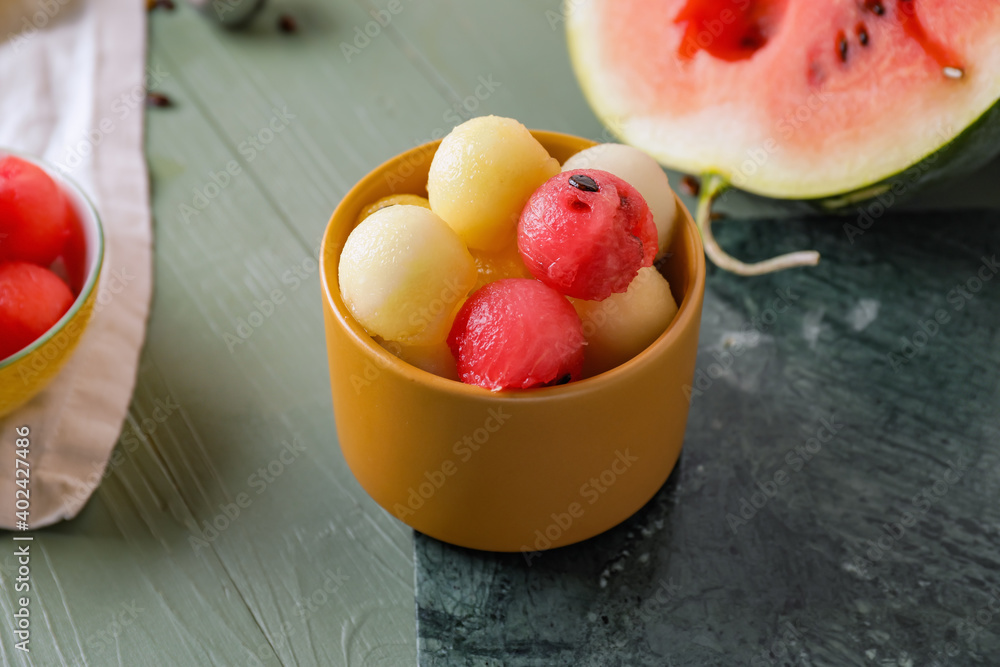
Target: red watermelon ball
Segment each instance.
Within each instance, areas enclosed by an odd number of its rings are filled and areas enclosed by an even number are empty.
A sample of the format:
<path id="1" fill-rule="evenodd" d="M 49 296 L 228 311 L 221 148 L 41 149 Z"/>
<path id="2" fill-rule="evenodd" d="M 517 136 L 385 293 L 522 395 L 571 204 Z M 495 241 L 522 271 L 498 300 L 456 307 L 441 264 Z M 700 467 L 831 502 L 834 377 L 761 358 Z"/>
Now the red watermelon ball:
<path id="1" fill-rule="evenodd" d="M 518 245 L 525 264 L 535 277 L 565 295 L 586 300 L 601 300 L 615 293 L 625 292 L 640 268 L 651 265 L 657 251 L 657 232 L 650 209 L 638 191 L 620 178 L 602 170 L 582 169 L 561 173 L 544 183 L 531 197 L 522 211 L 518 228 Z"/>
<path id="2" fill-rule="evenodd" d="M 459 375 L 464 383 L 478 385 L 494 391 L 505 389 L 521 389 L 565 383 L 580 378 L 584 359 L 583 347 L 585 343 L 581 320 L 568 300 L 555 290 L 534 279 L 511 278 L 492 282 L 477 290 L 465 303 L 458 313 L 447 342 L 456 360 Z"/>
<path id="3" fill-rule="evenodd" d="M 75 299 L 66 284 L 49 269 L 25 262 L 0 263 L 0 359 L 5 359 L 27 346 L 42 335 L 61 319 L 71 306 Z"/>
<path id="4" fill-rule="evenodd" d="M 61 189 L 44 170 L 32 163 L 17 157 L 8 155 L 0 158 L 0 261 L 11 260 L 30 262 L 42 266 L 49 266 L 61 253 L 71 231 L 70 204 Z"/>

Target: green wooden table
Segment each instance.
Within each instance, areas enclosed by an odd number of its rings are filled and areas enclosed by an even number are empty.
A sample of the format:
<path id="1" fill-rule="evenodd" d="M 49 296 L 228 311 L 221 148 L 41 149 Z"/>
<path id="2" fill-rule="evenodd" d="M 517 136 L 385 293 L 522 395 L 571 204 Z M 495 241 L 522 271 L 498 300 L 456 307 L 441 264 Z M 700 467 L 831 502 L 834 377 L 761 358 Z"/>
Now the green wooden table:
<path id="1" fill-rule="evenodd" d="M 559 0 L 520 0 L 497 3 L 275 0 L 245 32 L 223 32 L 186 6 L 151 14 L 149 65 L 168 74 L 160 88 L 175 106 L 149 110 L 147 144 L 155 223 L 155 296 L 135 395 L 119 446 L 125 458 L 112 468 L 79 518 L 36 533 L 33 571 L 36 604 L 30 663 L 4 632 L 0 658 L 4 665 L 408 665 L 416 662 L 412 532 L 375 505 L 354 481 L 337 448 L 329 391 L 316 263 L 318 242 L 331 212 L 349 187 L 382 160 L 443 133 L 464 118 L 490 113 L 516 117 L 527 125 L 600 139 L 606 136 L 578 90 L 566 54 Z M 994 190 L 967 186 L 965 203 L 997 203 Z M 286 11 L 296 18 L 300 30 L 290 35 L 278 31 L 275 18 Z M 0 564 L 8 575 L 16 570 L 13 547 L 5 545 Z M 731 208 L 760 211 L 761 203 L 736 196 Z M 0 613 L 12 612 L 14 600 L 2 597 Z"/>
<path id="2" fill-rule="evenodd" d="M 36 603 L 30 664 L 4 630 L 1 664 L 79 665 L 403 665 L 416 661 L 412 532 L 375 505 L 353 480 L 336 445 L 316 267 L 317 245 L 332 210 L 350 186 L 382 160 L 445 132 L 462 119 L 486 113 L 515 116 L 529 126 L 596 136 L 602 133 L 571 76 L 560 24 L 550 25 L 546 10 L 559 11 L 558 1 L 488 4 L 394 2 L 373 24 L 371 2 L 272 2 L 246 31 L 222 31 L 184 4 L 151 13 L 148 65 L 168 73 L 159 88 L 175 105 L 147 112 L 147 145 L 155 229 L 155 292 L 134 400 L 118 447 L 123 453 L 78 519 L 38 532 L 33 570 Z M 300 29 L 293 35 L 278 31 L 276 17 L 293 14 Z M 17 569 L 10 540 L 0 562 L 8 575 Z M 0 613 L 13 612 L 14 599 L 3 598 Z"/>

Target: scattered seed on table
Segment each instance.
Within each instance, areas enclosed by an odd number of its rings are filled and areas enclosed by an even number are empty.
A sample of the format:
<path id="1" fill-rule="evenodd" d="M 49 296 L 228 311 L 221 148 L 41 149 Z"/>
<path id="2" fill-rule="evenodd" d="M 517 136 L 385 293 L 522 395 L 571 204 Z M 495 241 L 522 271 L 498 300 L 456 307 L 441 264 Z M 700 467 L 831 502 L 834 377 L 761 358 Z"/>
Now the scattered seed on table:
<path id="1" fill-rule="evenodd" d="M 286 14 L 282 14 L 278 20 L 278 27 L 281 32 L 288 34 L 294 33 L 298 31 L 298 27 L 297 22 L 293 16 Z"/>
<path id="2" fill-rule="evenodd" d="M 172 107 L 172 100 L 167 96 L 161 93 L 151 91 L 147 93 L 146 101 L 148 106 L 155 107 Z"/>
<path id="3" fill-rule="evenodd" d="M 680 184 L 683 191 L 690 196 L 698 196 L 700 192 L 700 182 L 694 177 L 686 174 L 682 179 Z"/>

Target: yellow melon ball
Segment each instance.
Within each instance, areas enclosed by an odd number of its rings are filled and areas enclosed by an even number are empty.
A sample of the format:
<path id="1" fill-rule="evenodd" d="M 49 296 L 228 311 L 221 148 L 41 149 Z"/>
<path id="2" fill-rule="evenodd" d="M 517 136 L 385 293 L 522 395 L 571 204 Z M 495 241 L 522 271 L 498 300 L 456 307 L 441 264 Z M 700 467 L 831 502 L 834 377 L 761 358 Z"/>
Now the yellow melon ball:
<path id="1" fill-rule="evenodd" d="M 512 119 L 493 116 L 472 119 L 456 127 L 443 139 L 431 163 L 427 187 L 431 208 L 453 228 L 470 248 L 495 252 L 509 244 L 514 237 L 520 213 L 531 194 L 544 182 L 559 172 L 559 164 L 520 122 Z"/>
<path id="2" fill-rule="evenodd" d="M 478 278 L 473 292 L 484 285 L 498 280 L 510 278 L 534 278 L 523 262 L 515 241 L 497 253 L 492 253 L 479 250 L 471 250 L 477 269 Z"/>
<path id="3" fill-rule="evenodd" d="M 340 257 L 339 276 L 341 294 L 348 309 L 369 334 L 380 336 L 387 340 L 422 346 L 445 341 L 455 315 L 477 279 L 475 263 L 462 240 L 448 225 L 430 210 L 413 205 L 396 205 L 376 211 L 351 232 Z"/>
<path id="4" fill-rule="evenodd" d="M 417 195 L 409 194 L 393 194 L 381 198 L 364 208 L 359 215 L 356 224 L 360 224 L 365 219 L 376 211 L 395 205 L 412 205 L 430 209 L 429 201 L 425 198 Z"/>
<path id="5" fill-rule="evenodd" d="M 641 269 L 624 293 L 615 293 L 601 301 L 590 301 L 570 299 L 583 323 L 583 332 L 587 341 L 584 364 L 584 377 L 590 377 L 611 369 L 627 361 L 644 350 L 664 332 L 676 314 L 678 307 L 671 293 L 669 283 L 653 266 Z"/>
<path id="6" fill-rule="evenodd" d="M 384 348 L 406 363 L 441 377 L 453 380 L 460 381 L 458 373 L 456 360 L 446 342 L 442 342 L 429 345 L 406 345 L 393 341 L 386 341 L 377 337 L 376 341 Z"/>

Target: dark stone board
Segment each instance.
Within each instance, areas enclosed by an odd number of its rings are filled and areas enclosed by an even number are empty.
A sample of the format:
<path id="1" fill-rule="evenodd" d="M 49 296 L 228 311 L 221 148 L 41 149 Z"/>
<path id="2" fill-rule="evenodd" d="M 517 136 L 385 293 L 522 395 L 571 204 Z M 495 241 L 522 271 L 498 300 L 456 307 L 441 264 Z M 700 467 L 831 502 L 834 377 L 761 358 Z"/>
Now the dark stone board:
<path id="1" fill-rule="evenodd" d="M 732 665 L 1000 665 L 1000 266 L 1000 212 L 923 213 L 889 211 L 857 235 L 844 228 L 856 218 L 719 220 L 716 236 L 733 255 L 749 261 L 796 249 L 817 248 L 824 255 L 820 266 L 745 279 L 709 268 L 696 383 L 683 453 L 671 478 L 647 506 L 625 523 L 593 539 L 535 557 L 470 551 L 416 535 L 419 665 L 597 666 Z"/>

